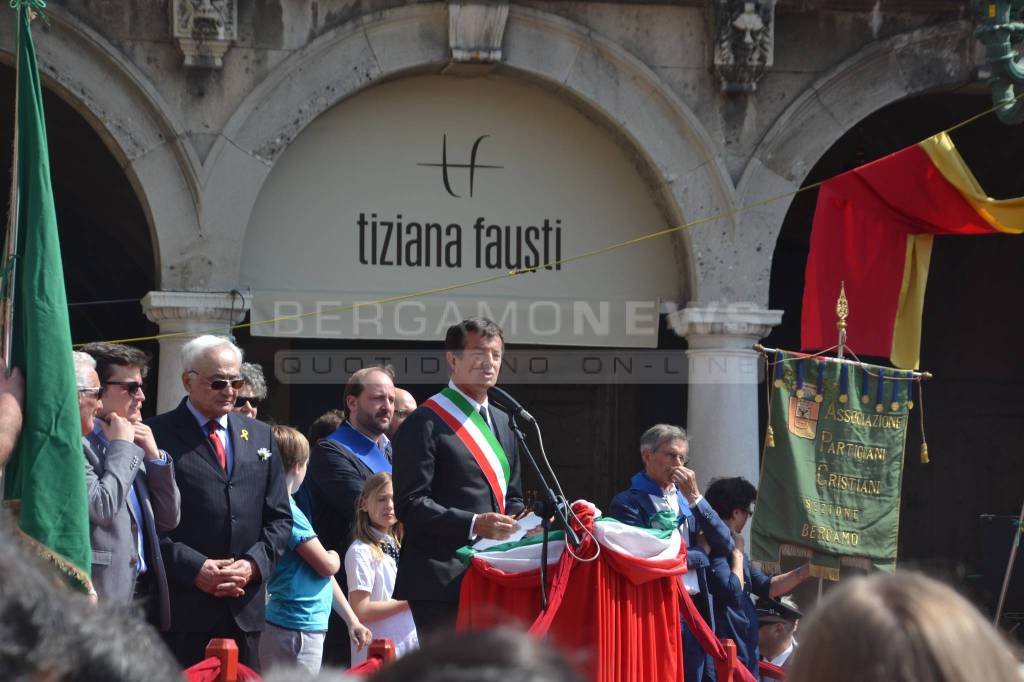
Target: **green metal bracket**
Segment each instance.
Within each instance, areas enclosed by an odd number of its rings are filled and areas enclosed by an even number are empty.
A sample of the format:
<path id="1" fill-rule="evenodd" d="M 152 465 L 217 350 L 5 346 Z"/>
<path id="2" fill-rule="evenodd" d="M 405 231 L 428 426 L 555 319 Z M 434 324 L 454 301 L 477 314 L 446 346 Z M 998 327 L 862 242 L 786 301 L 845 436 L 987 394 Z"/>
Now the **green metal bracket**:
<path id="1" fill-rule="evenodd" d="M 1024 0 L 975 0 L 974 5 L 979 18 L 975 36 L 986 48 L 986 60 L 991 69 L 991 74 L 988 80 L 997 114 L 1003 123 L 1014 124 L 1024 122 L 1024 104 L 1015 93 L 1015 87 L 1024 86 L 1024 66 L 1013 45 L 1015 38 L 1024 38 L 1024 22 L 1012 20 L 1019 18 L 1024 8 Z"/>

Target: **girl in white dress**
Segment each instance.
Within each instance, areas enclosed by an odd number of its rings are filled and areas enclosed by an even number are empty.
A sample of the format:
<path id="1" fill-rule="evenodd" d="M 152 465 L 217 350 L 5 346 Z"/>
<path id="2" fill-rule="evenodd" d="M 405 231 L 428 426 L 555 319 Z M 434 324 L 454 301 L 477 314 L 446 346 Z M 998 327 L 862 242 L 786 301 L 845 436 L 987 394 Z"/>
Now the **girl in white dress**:
<path id="1" fill-rule="evenodd" d="M 419 647 L 414 622 L 407 602 L 391 599 L 394 589 L 402 530 L 394 511 L 391 475 L 383 471 L 368 479 L 357 501 L 352 543 L 345 554 L 345 569 L 348 581 L 350 604 L 360 620 L 371 628 L 375 639 L 391 639 L 395 646 L 397 657 Z M 367 658 L 367 649 L 360 651 L 352 646 L 352 666 L 362 663 Z"/>

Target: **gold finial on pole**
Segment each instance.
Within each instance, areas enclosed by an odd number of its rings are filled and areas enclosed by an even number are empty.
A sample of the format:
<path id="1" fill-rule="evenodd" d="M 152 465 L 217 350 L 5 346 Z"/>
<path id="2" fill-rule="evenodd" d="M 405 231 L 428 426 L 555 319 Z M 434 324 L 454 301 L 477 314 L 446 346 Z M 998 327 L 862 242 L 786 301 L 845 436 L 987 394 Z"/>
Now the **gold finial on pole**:
<path id="1" fill-rule="evenodd" d="M 837 323 L 837 327 L 839 331 L 839 339 L 837 349 L 837 358 L 842 359 L 844 354 L 847 332 L 847 318 L 849 314 L 849 307 L 845 292 L 845 282 L 841 280 L 841 287 L 835 310 L 838 318 Z"/>

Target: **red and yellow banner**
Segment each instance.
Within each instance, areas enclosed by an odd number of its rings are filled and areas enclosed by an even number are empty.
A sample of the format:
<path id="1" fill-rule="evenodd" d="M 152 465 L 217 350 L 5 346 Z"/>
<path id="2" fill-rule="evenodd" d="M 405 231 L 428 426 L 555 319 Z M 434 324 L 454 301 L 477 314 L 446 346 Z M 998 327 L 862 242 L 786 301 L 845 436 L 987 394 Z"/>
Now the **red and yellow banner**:
<path id="1" fill-rule="evenodd" d="M 889 358 L 896 367 L 911 369 L 919 366 L 922 308 L 934 235 L 963 235 L 1024 232 L 1024 197 L 1004 200 L 988 198 L 962 158 L 946 132 L 827 181 L 820 187 L 812 230 L 803 301 L 802 348 L 817 350 L 833 346 L 836 338 L 835 305 L 843 281 L 850 309 L 847 345 L 858 354 Z"/>

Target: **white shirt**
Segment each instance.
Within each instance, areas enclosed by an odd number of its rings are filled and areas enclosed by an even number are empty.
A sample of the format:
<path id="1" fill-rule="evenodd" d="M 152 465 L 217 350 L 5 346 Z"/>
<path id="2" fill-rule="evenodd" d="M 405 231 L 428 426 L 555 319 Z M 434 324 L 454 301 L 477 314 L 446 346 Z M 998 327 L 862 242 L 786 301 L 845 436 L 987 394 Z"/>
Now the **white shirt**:
<path id="1" fill-rule="evenodd" d="M 349 547 L 345 555 L 345 570 L 348 583 L 349 593 L 356 590 L 369 592 L 371 601 L 384 601 L 392 598 L 397 572 L 396 561 L 386 554 L 378 561 L 371 547 L 361 540 L 355 540 Z M 418 648 L 418 638 L 410 609 L 406 609 L 383 619 L 364 624 L 372 631 L 374 639 L 390 639 L 395 643 L 396 657 Z M 366 660 L 368 652 L 367 648 L 357 652 L 355 645 L 351 645 L 351 666 L 359 665 Z M 377 537 L 384 537 L 375 529 L 370 530 Z"/>
<path id="2" fill-rule="evenodd" d="M 778 655 L 768 662 L 772 664 L 781 667 L 783 667 L 794 651 L 796 647 L 796 641 L 791 639 L 790 641 L 790 645 Z"/>

